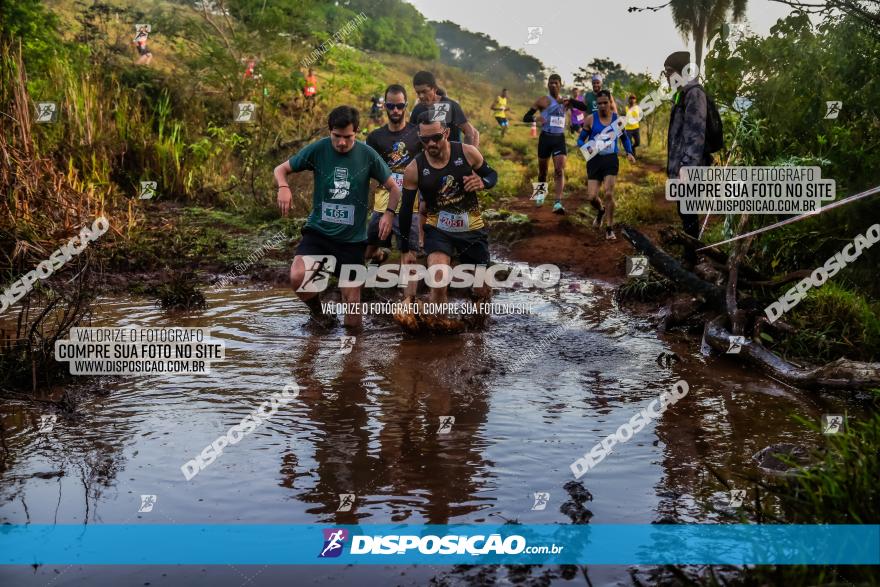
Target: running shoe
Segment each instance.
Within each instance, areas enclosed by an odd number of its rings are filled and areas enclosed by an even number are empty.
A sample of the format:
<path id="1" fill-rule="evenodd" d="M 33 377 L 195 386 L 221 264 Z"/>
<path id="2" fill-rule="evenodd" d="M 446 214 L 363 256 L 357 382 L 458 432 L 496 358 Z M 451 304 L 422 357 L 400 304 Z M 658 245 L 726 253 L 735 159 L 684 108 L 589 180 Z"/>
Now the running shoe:
<path id="1" fill-rule="evenodd" d="M 600 227 L 602 219 L 604 215 L 604 209 L 603 209 L 598 212 L 596 217 L 593 222 L 593 227 Z"/>
<path id="2" fill-rule="evenodd" d="M 565 210 L 560 201 L 557 200 L 554 204 L 553 209 L 553 213 L 556 214 L 564 215 L 566 213 Z"/>
<path id="3" fill-rule="evenodd" d="M 543 205 L 545 198 L 544 194 L 540 193 L 533 197 L 534 198 L 536 207 L 539 207 Z"/>
<path id="4" fill-rule="evenodd" d="M 617 238 L 612 228 L 608 227 L 606 229 L 606 240 L 616 240 Z"/>

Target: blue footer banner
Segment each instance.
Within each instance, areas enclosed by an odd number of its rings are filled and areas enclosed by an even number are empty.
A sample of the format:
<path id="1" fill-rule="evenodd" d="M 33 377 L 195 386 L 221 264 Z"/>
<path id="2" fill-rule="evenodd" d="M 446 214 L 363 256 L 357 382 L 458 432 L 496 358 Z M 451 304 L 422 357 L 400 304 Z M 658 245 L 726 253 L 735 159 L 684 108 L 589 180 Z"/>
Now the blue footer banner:
<path id="1" fill-rule="evenodd" d="M 0 565 L 56 564 L 115 565 L 232 564 L 310 565 L 323 564 L 610 564 L 618 565 L 701 564 L 759 565 L 764 564 L 823 564 L 880 565 L 880 525 L 517 525 L 207 525 L 0 525 Z"/>

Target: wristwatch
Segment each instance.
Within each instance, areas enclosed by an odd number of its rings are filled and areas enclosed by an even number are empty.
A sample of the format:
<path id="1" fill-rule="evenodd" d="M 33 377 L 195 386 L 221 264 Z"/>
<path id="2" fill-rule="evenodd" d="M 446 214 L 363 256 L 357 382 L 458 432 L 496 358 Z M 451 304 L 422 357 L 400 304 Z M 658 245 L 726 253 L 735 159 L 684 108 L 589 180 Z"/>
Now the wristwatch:
<path id="1" fill-rule="evenodd" d="M 393 209 L 389 207 L 388 209 L 387 207 L 385 212 L 391 212 L 391 213 L 396 215 L 396 211 Z"/>

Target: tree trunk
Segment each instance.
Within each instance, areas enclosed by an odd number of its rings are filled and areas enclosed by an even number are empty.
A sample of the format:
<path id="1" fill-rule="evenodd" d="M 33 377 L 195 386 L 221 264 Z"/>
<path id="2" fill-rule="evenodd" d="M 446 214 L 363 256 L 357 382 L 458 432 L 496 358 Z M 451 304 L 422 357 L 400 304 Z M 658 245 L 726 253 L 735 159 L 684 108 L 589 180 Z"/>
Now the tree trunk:
<path id="1" fill-rule="evenodd" d="M 739 271 L 739 265 L 747 252 L 751 242 L 752 236 L 735 242 L 732 253 L 728 259 L 728 277 L 726 291 L 726 307 L 732 331 L 736 335 L 742 335 L 745 328 L 745 313 L 738 309 L 737 298 L 737 290 Z M 743 234 L 749 219 L 749 215 L 742 215 L 737 229 L 736 234 Z"/>
<path id="2" fill-rule="evenodd" d="M 695 62 L 699 68 L 699 70 L 702 74 L 702 60 L 704 45 L 706 23 L 701 19 L 697 24 L 694 31 L 695 53 Z"/>
<path id="3" fill-rule="evenodd" d="M 776 355 L 757 342 L 749 339 L 742 345 L 738 356 L 760 367 L 763 371 L 780 380 L 791 385 L 809 389 L 826 388 L 855 390 L 880 386 L 880 363 L 861 363 L 847 360 L 842 358 L 822 366 L 810 369 L 804 369 L 796 367 Z M 706 324 L 704 336 L 707 343 L 717 351 L 726 353 L 731 335 L 723 326 L 726 317 L 719 316 Z"/>

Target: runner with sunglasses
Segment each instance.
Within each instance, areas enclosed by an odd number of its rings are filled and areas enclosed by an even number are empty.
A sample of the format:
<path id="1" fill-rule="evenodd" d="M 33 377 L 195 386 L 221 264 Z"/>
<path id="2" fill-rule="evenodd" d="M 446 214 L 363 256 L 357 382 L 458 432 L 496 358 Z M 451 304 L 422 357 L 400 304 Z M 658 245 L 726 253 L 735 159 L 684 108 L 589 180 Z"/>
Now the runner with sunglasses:
<path id="1" fill-rule="evenodd" d="M 398 84 L 391 84 L 386 90 L 384 96 L 384 107 L 388 115 L 388 123 L 372 131 L 366 139 L 366 144 L 375 150 L 390 168 L 394 179 L 398 186 L 402 187 L 404 169 L 421 150 L 417 126 L 406 121 L 407 95 L 405 88 Z M 368 244 L 366 252 L 366 260 L 381 263 L 386 260 L 390 253 L 391 235 L 384 239 L 379 239 L 379 224 L 388 206 L 389 194 L 387 190 L 381 187 L 375 191 L 373 211 L 368 229 Z M 418 214 L 413 214 L 410 235 L 414 248 L 420 243 L 420 226 Z M 395 217 L 392 229 L 397 238 L 398 248 L 400 248 L 400 232 L 399 219 Z M 401 208 L 398 204 L 396 212 Z"/>
<path id="2" fill-rule="evenodd" d="M 400 224 L 401 235 L 408 235 L 413 207 L 418 191 L 426 208 L 427 219 L 424 229 L 424 247 L 429 268 L 434 265 L 451 265 L 452 258 L 457 258 L 460 262 L 486 266 L 489 262 L 488 231 L 483 221 L 476 191 L 493 187 L 497 182 L 497 172 L 488 165 L 479 150 L 474 146 L 448 140 L 449 130 L 441 114 L 429 109 L 419 116 L 418 134 L 424 150 L 405 169 Z M 412 264 L 416 260 L 408 237 L 401 238 L 402 264 Z M 431 288 L 431 303 L 446 303 L 446 287 Z M 474 290 L 479 297 L 488 298 L 492 288 L 483 286 Z"/>

